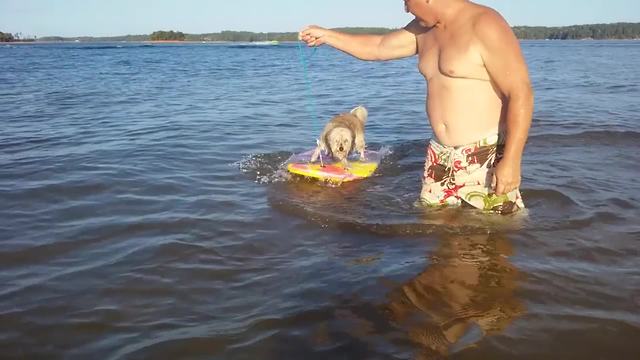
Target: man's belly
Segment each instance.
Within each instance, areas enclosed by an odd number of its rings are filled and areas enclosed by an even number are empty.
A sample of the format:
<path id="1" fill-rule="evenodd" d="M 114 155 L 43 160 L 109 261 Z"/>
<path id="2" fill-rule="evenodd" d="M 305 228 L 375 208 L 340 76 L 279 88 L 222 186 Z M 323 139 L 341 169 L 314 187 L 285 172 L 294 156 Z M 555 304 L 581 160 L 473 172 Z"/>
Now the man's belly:
<path id="1" fill-rule="evenodd" d="M 457 78 L 440 77 L 429 80 L 428 87 L 427 112 L 433 130 L 438 142 L 444 145 L 455 146 L 469 144 L 486 137 L 499 131 L 502 114 L 502 101 L 488 81 Z"/>

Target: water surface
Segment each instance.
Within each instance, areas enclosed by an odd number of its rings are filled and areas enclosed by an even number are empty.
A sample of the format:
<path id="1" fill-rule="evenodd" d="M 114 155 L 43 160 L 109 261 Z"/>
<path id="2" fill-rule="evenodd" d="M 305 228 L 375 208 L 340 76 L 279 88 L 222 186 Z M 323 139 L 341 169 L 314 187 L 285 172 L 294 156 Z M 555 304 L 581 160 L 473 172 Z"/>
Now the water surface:
<path id="1" fill-rule="evenodd" d="M 413 59 L 381 63 L 360 62 L 328 48 L 321 48 L 310 60 L 311 102 L 295 45 L 248 47 L 216 45 L 69 44 L 0 46 L 0 123 L 0 346 L 3 358 L 395 359 L 448 357 L 463 359 L 635 359 L 640 350 L 640 227 L 639 142 L 640 42 L 523 42 L 536 94 L 535 118 L 524 160 L 523 195 L 529 214 L 505 218 L 456 209 L 426 210 L 416 206 L 427 138 L 431 136 L 424 109 L 425 86 Z M 365 181 L 329 187 L 284 176 L 279 167 L 291 154 L 312 148 L 325 120 L 362 103 L 370 112 L 367 134 L 369 148 L 390 150 L 375 176 Z"/>

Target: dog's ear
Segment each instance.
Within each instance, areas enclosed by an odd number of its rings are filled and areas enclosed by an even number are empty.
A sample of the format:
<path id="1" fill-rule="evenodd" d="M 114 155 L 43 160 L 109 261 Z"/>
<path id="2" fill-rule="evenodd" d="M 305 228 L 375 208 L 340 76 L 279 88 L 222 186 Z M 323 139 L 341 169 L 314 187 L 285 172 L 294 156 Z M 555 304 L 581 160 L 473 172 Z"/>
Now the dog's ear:
<path id="1" fill-rule="evenodd" d="M 368 113 L 367 109 L 363 106 L 359 106 L 355 108 L 349 112 L 354 115 L 364 123 L 366 122 L 368 117 Z"/>

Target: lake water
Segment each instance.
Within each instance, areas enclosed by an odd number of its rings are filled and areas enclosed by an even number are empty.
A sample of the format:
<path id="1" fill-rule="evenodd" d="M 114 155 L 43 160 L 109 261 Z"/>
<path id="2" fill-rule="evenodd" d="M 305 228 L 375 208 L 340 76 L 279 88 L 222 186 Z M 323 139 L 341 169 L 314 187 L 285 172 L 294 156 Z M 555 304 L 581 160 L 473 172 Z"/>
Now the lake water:
<path id="1" fill-rule="evenodd" d="M 490 216 L 463 209 L 426 210 L 416 205 L 429 130 L 424 109 L 425 84 L 413 59 L 382 63 L 360 62 L 329 48 L 320 48 L 310 60 L 310 90 L 306 86 L 296 44 L 269 47 L 222 45 L 67 44 L 0 46 L 0 358 L 134 359 L 145 358 L 262 359 L 435 359 L 444 354 L 453 359 L 636 359 L 640 351 L 640 105 L 640 42 L 523 42 L 536 94 L 535 117 L 524 161 L 522 193 L 529 213 L 513 217 Z M 389 151 L 373 178 L 335 188 L 288 177 L 279 168 L 291 154 L 312 148 L 325 120 L 360 103 L 369 107 L 368 148 Z"/>

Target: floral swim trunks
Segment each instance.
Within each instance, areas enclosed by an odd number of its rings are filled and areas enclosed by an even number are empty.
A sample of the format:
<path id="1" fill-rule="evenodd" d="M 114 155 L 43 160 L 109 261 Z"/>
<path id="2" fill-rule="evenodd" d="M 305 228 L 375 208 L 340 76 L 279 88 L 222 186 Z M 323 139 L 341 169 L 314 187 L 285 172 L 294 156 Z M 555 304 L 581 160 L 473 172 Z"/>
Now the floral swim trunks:
<path id="1" fill-rule="evenodd" d="M 504 151 L 504 137 L 497 134 L 488 137 L 472 144 L 453 147 L 440 144 L 436 140 L 431 140 L 427 149 L 427 157 L 420 200 L 425 204 L 431 206 L 442 206 L 446 205 L 459 206 L 464 202 L 478 209 L 507 215 L 525 207 L 520 192 L 516 189 L 507 194 L 498 196 L 494 194 L 491 185 L 495 167 L 501 159 Z"/>

